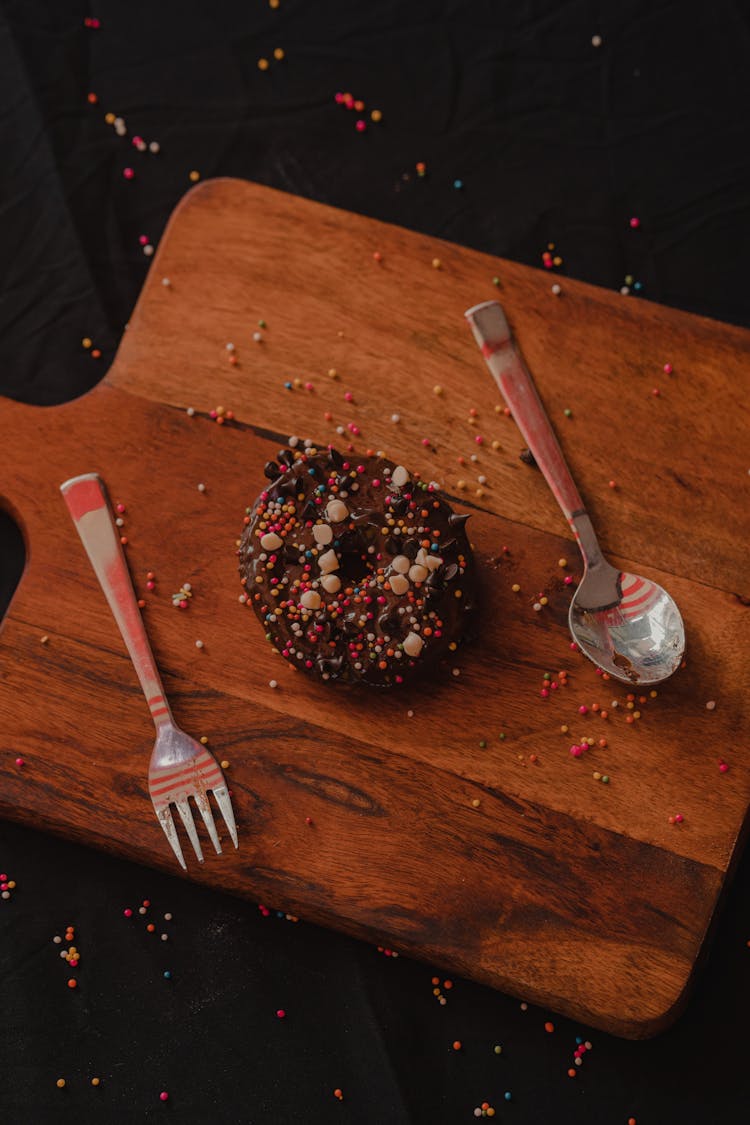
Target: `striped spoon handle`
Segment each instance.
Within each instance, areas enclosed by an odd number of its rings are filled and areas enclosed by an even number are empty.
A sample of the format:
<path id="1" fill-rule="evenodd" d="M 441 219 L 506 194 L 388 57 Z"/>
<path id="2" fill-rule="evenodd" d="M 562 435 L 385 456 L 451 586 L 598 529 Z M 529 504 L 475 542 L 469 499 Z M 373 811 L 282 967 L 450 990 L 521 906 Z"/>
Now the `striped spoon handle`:
<path id="1" fill-rule="evenodd" d="M 585 513 L 585 508 L 531 377 L 515 344 L 504 313 L 498 302 L 490 301 L 470 308 L 465 314 L 489 369 L 508 406 L 517 425 L 569 523 L 575 531 L 575 519 Z"/>
<path id="2" fill-rule="evenodd" d="M 72 478 L 61 485 L 61 492 L 95 573 L 122 635 L 149 706 L 157 731 L 164 725 L 173 725 L 173 720 L 145 630 L 122 548 L 102 480 L 96 473 L 90 473 Z"/>

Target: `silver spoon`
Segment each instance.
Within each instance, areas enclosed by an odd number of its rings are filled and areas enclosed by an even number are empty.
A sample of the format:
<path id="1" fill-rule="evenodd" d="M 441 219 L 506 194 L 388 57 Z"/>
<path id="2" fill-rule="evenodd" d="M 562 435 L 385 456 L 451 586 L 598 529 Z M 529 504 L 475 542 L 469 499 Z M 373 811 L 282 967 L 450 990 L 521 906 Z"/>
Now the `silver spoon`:
<path id="1" fill-rule="evenodd" d="M 530 375 L 513 339 L 503 310 L 498 302 L 488 301 L 470 308 L 465 314 L 489 368 L 529 448 L 571 526 L 584 560 L 584 574 L 570 605 L 569 625 L 573 638 L 587 657 L 603 670 L 619 680 L 640 685 L 656 684 L 670 676 L 680 665 L 685 649 L 684 623 L 674 601 L 661 586 L 645 578 L 615 569 L 603 556 L 589 518 Z"/>

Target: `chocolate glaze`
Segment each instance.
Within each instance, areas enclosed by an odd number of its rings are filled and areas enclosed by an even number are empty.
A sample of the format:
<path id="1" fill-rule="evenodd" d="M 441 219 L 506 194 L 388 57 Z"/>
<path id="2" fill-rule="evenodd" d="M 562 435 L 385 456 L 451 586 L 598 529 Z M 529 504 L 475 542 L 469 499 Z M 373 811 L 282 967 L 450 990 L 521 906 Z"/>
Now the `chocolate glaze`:
<path id="1" fill-rule="evenodd" d="M 280 450 L 275 461 L 267 462 L 264 473 L 272 482 L 255 503 L 239 543 L 240 572 L 247 597 L 272 643 L 294 666 L 325 680 L 388 687 L 403 683 L 445 655 L 461 639 L 475 596 L 474 564 L 464 525 L 469 516 L 455 514 L 435 490 L 382 457 L 343 457 L 337 450 Z"/>

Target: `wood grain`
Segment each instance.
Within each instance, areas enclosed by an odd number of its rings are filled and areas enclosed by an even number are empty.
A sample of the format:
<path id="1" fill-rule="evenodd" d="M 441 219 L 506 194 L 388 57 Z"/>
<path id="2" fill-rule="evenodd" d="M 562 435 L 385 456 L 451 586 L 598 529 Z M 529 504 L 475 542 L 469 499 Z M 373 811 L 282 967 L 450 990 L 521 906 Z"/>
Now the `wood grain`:
<path id="1" fill-rule="evenodd" d="M 173 219 L 107 382 L 76 403 L 42 410 L 0 400 L 0 496 L 25 533 L 28 565 L 0 632 L 0 812 L 171 871 L 177 870 L 146 797 L 146 766 L 153 735 L 138 683 L 57 490 L 64 478 L 93 469 L 126 506 L 127 552 L 157 659 L 178 721 L 228 761 L 242 850 L 190 865 L 189 876 L 394 947 L 626 1036 L 651 1035 L 678 1013 L 743 832 L 750 790 L 748 755 L 737 733 L 746 728 L 747 526 L 744 405 L 740 401 L 748 334 L 562 280 L 563 296 L 551 297 L 550 276 L 251 185 L 219 180 L 190 194 Z M 319 685 L 289 668 L 266 644 L 252 612 L 240 604 L 235 545 L 245 508 L 263 485 L 263 465 L 289 432 L 344 442 L 334 429 L 351 421 L 362 427 L 357 448 L 375 447 L 442 483 L 466 511 L 482 577 L 483 618 L 478 636 L 432 683 L 384 696 Z M 688 634 L 688 665 L 627 723 L 627 689 L 603 680 L 568 646 L 566 573 L 577 573 L 574 545 L 539 473 L 517 459 L 521 442 L 511 420 L 495 412 L 495 393 L 462 319 L 463 308 L 493 293 L 492 276 L 502 279 L 500 294 L 612 559 L 664 583 L 681 606 Z M 565 668 L 570 684 L 541 699 L 542 676 Z M 170 595 L 188 580 L 196 593 L 187 611 L 173 610 Z M 585 735 L 608 740 L 575 760 L 567 747 Z M 219 427 L 206 416 L 217 404 L 233 410 L 238 421 Z M 609 710 L 607 719 L 577 709 L 594 702 Z M 474 495 L 479 472 L 488 476 L 484 497 Z M 157 591 L 144 590 L 147 570 L 157 573 Z M 259 319 L 267 321 L 261 344 L 251 341 Z M 531 608 L 543 590 L 550 600 L 540 613 Z M 296 376 L 315 387 L 286 390 Z"/>

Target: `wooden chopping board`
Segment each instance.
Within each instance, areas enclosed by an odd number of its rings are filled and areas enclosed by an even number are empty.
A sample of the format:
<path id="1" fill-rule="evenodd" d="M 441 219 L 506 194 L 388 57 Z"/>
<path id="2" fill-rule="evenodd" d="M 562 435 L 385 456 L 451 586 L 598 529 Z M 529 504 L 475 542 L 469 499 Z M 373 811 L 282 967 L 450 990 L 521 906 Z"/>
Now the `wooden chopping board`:
<path id="1" fill-rule="evenodd" d="M 750 790 L 747 726 L 748 502 L 748 332 L 561 279 L 562 294 L 552 296 L 550 275 L 247 183 L 219 179 L 192 190 L 171 221 L 111 371 L 95 391 L 61 408 L 34 408 L 0 399 L 0 501 L 24 531 L 28 563 L 0 632 L 0 814 L 179 874 L 150 806 L 145 782 L 153 729 L 133 671 L 60 496 L 60 482 L 96 470 L 125 511 L 126 552 L 176 720 L 227 761 L 242 847 L 190 864 L 187 876 L 410 954 L 618 1034 L 642 1038 L 665 1027 L 679 1011 L 742 837 Z M 240 603 L 235 549 L 245 509 L 264 485 L 263 466 L 290 434 L 378 450 L 439 483 L 460 509 L 473 513 L 468 526 L 483 578 L 480 634 L 431 682 L 383 695 L 323 686 L 294 671 L 270 649 L 253 614 Z M 464 308 L 497 294 L 502 301 L 603 542 L 614 563 L 662 582 L 681 606 L 688 637 L 687 667 L 642 703 L 568 647 L 566 574 L 581 573 L 575 548 L 541 474 L 518 459 L 523 441 L 499 399 L 462 316 Z M 173 609 L 171 596 L 187 581 L 194 595 L 187 610 Z M 541 696 L 545 672 L 557 682 L 564 669 L 569 683 Z M 585 736 L 595 744 L 578 760 L 568 748 Z M 220 427 L 208 415 L 219 405 L 236 419 Z M 156 591 L 146 591 L 146 572 L 156 573 Z"/>

